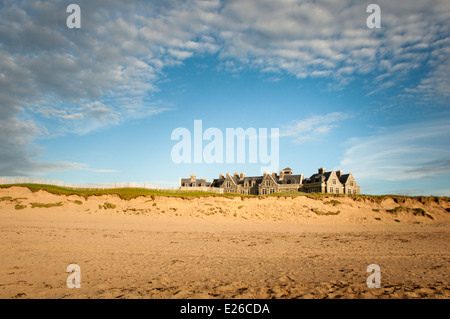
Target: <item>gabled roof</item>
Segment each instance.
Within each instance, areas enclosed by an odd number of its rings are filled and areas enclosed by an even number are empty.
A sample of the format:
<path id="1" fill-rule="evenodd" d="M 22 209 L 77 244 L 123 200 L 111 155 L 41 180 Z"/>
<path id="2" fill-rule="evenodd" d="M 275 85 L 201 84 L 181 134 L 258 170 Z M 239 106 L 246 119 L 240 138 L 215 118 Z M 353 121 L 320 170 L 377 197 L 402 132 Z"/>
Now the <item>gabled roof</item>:
<path id="1" fill-rule="evenodd" d="M 244 177 L 244 179 L 243 180 L 239 180 L 238 183 L 239 184 L 244 185 L 245 182 L 248 182 L 250 185 L 252 181 L 255 180 L 258 184 L 262 182 L 263 177 L 259 176 L 255 176 L 253 177 Z"/>
<path id="2" fill-rule="evenodd" d="M 309 178 L 305 179 L 305 183 L 314 183 L 321 182 L 321 180 L 324 175 L 322 174 L 314 174 Z"/>
<path id="3" fill-rule="evenodd" d="M 278 176 L 275 175 L 275 176 L 272 174 L 266 174 L 276 183 L 278 183 Z M 264 180 L 264 175 L 263 178 Z"/>
<path id="4" fill-rule="evenodd" d="M 302 175 L 294 175 L 288 174 L 283 177 L 283 179 L 279 179 L 278 182 L 278 184 L 300 184 L 300 182 L 302 179 Z"/>
<path id="5" fill-rule="evenodd" d="M 183 183 L 187 183 L 190 187 L 191 183 L 195 183 L 196 186 L 201 186 L 201 184 L 205 184 L 205 186 L 209 186 L 213 183 L 209 182 L 208 182 L 202 179 L 195 179 L 195 181 L 192 181 L 191 178 L 181 178 L 181 185 L 183 185 Z"/>
<path id="6" fill-rule="evenodd" d="M 345 184 L 347 181 L 351 173 L 349 174 L 345 174 L 340 176 L 339 181 L 343 184 Z"/>

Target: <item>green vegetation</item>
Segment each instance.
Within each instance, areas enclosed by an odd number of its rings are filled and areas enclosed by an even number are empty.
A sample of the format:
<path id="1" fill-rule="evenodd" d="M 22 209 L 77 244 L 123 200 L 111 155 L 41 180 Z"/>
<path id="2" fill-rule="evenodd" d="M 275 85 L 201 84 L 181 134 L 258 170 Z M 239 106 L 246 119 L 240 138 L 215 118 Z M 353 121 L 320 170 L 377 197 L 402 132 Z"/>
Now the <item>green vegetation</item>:
<path id="1" fill-rule="evenodd" d="M 21 210 L 27 207 L 25 206 L 27 205 L 24 205 L 16 204 L 15 207 L 16 210 Z"/>
<path id="2" fill-rule="evenodd" d="M 34 208 L 46 208 L 62 206 L 62 202 L 58 202 L 56 203 L 31 203 L 31 207 Z"/>
<path id="3" fill-rule="evenodd" d="M 433 220 L 434 220 L 434 217 L 426 212 L 424 209 L 420 208 L 407 208 L 400 206 L 399 206 L 392 209 L 386 210 L 387 212 L 395 214 L 401 211 L 403 211 L 412 212 L 414 216 L 421 216 L 429 218 Z"/>
<path id="4" fill-rule="evenodd" d="M 377 217 L 375 217 L 375 219 L 381 221 L 381 218 Z"/>
<path id="5" fill-rule="evenodd" d="M 337 200 L 330 200 L 332 201 L 327 201 L 323 204 L 330 205 L 331 205 L 335 206 L 341 204 L 341 202 Z"/>
<path id="6" fill-rule="evenodd" d="M 243 207 L 243 205 L 238 206 L 238 209 L 242 209 Z"/>
<path id="7" fill-rule="evenodd" d="M 99 206 L 105 209 L 112 209 L 116 208 L 116 205 L 108 202 L 105 202 L 103 206 Z"/>
<path id="8" fill-rule="evenodd" d="M 401 206 L 398 206 L 393 209 L 390 209 L 386 210 L 386 212 L 391 213 L 396 213 L 403 210 L 405 208 Z"/>
<path id="9" fill-rule="evenodd" d="M 32 192 L 43 190 L 56 195 L 79 195 L 86 199 L 90 196 L 113 195 L 117 195 L 122 199 L 127 200 L 142 196 L 150 197 L 154 201 L 156 196 L 180 197 L 184 199 L 189 199 L 199 197 L 210 197 L 208 196 L 233 198 L 238 197 L 243 200 L 246 198 L 258 198 L 262 199 L 266 197 L 289 197 L 293 198 L 299 196 L 303 196 L 314 199 L 326 199 L 331 198 L 333 199 L 329 201 L 331 205 L 337 205 L 339 201 L 332 198 L 347 197 L 359 201 L 367 201 L 376 203 L 380 203 L 384 200 L 389 198 L 393 199 L 395 203 L 405 203 L 408 198 L 416 198 L 422 203 L 435 202 L 439 203 L 440 201 L 449 202 L 450 197 L 420 196 L 415 197 L 396 195 L 367 195 L 316 193 L 306 193 L 294 191 L 289 191 L 265 195 L 246 195 L 230 193 L 221 194 L 209 192 L 196 192 L 176 190 L 159 190 L 135 188 L 99 189 L 75 189 L 68 187 L 63 187 L 50 185 L 32 184 L 11 184 L 9 185 L 0 185 L 0 188 L 7 188 L 16 186 L 29 188 Z M 3 200 L 12 200 L 5 198 Z"/>
<path id="10" fill-rule="evenodd" d="M 396 222 L 400 222 L 400 220 L 396 219 L 393 220 Z"/>
<path id="11" fill-rule="evenodd" d="M 8 201 L 13 202 L 20 203 L 19 200 L 24 199 L 28 199 L 26 198 L 13 198 L 10 196 L 4 196 L 6 197 L 2 197 L 1 196 L 0 201 Z"/>
<path id="12" fill-rule="evenodd" d="M 187 199 L 198 197 L 206 197 L 210 196 L 223 197 L 240 197 L 245 196 L 249 197 L 255 195 L 244 195 L 231 193 L 221 194 L 210 192 L 195 192 L 175 190 L 158 190 L 138 188 L 132 188 L 100 189 L 91 190 L 87 189 L 75 189 L 50 185 L 32 184 L 13 184 L 9 185 L 0 185 L 0 188 L 7 188 L 16 186 L 29 188 L 32 192 L 36 192 L 42 190 L 46 191 L 52 194 L 61 195 L 78 195 L 83 197 L 86 199 L 90 196 L 113 195 L 117 195 L 122 199 L 127 200 L 143 196 L 148 196 L 153 199 L 157 196 L 180 197 Z"/>
<path id="13" fill-rule="evenodd" d="M 379 212 L 381 210 L 379 209 L 372 209 L 373 212 Z"/>
<path id="14" fill-rule="evenodd" d="M 434 220 L 433 216 L 429 214 L 428 214 L 421 208 L 416 208 L 412 209 L 408 209 L 408 210 L 412 210 L 414 215 L 417 216 L 422 216 L 427 217 L 433 220 Z"/>
<path id="15" fill-rule="evenodd" d="M 340 211 L 332 212 L 331 211 L 325 212 L 319 210 L 315 208 L 311 208 L 311 212 L 312 211 L 318 215 L 337 215 L 341 212 Z"/>

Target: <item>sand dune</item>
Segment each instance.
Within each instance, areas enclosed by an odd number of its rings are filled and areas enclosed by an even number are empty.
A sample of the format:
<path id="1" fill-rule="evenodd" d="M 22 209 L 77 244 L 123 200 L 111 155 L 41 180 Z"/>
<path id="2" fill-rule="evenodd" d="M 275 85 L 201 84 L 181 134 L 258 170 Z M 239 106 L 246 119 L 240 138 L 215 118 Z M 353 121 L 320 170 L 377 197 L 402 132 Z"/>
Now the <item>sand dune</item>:
<path id="1" fill-rule="evenodd" d="M 326 197 L 318 200 L 304 196 L 255 198 L 197 197 L 189 199 L 177 197 L 140 197 L 130 200 L 123 200 L 114 195 L 92 196 L 88 197 L 55 195 L 42 191 L 34 192 L 22 187 L 0 188 L 0 227 L 1 245 L 0 298 L 450 298 L 449 267 L 449 243 L 450 202 L 444 198 L 416 198 Z M 65 269 L 70 264 L 78 264 L 81 269 L 81 289 L 67 289 Z M 366 284 L 368 264 L 381 266 L 381 288 L 368 288 Z"/>

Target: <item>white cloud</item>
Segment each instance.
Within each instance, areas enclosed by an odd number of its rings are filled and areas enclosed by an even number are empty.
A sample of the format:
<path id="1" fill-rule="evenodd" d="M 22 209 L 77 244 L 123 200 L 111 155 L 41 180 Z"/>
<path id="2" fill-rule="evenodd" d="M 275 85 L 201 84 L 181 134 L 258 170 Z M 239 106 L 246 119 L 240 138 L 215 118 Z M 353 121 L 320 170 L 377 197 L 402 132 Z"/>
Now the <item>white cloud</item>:
<path id="1" fill-rule="evenodd" d="M 365 182 L 373 180 L 396 181 L 412 180 L 445 175 L 450 175 L 450 151 L 448 147 L 450 143 L 450 122 L 446 120 L 436 120 L 419 123 L 413 123 L 382 130 L 376 134 L 362 138 L 354 138 L 349 141 L 350 146 L 345 153 L 344 157 L 338 166 L 346 171 L 352 171 L 358 178 Z"/>
<path id="2" fill-rule="evenodd" d="M 284 136 L 293 138 L 294 142 L 299 144 L 304 143 L 308 141 L 315 140 L 324 136 L 330 132 L 334 128 L 338 127 L 339 123 L 344 120 L 349 118 L 350 116 L 346 114 L 339 112 L 333 112 L 325 115 L 315 115 L 305 119 L 292 121 L 289 125 L 282 127 L 280 135 L 282 137 Z"/>
<path id="3" fill-rule="evenodd" d="M 143 116 L 152 116 L 171 109 L 162 105 L 145 103 L 157 89 L 157 82 L 167 67 L 180 64 L 183 60 L 197 55 L 217 53 L 224 69 L 236 73 L 248 67 L 278 75 L 289 74 L 301 79 L 312 77 L 331 78 L 336 86 L 346 85 L 357 75 L 370 74 L 374 82 L 367 81 L 368 91 L 373 93 L 395 86 L 421 66 L 429 69 L 426 77 L 399 94 L 406 98 L 418 98 L 433 102 L 439 96 L 444 102 L 448 100 L 449 64 L 450 3 L 444 0 L 424 1 L 379 1 L 382 11 L 382 29 L 370 30 L 365 26 L 367 4 L 350 1 L 243 0 L 217 1 L 190 0 L 181 2 L 175 0 L 151 2 L 147 1 L 77 1 L 82 9 L 82 28 L 78 30 L 67 29 L 65 25 L 67 2 L 61 0 L 49 1 L 5 1 L 0 10 L 0 108 L 4 121 L 13 123 L 27 110 L 58 120 L 59 125 L 52 130 L 81 134 Z M 0 148 L 8 150 L 4 158 L 21 157 L 12 166 L 27 162 L 33 154 L 27 151 L 38 131 L 4 125 L 5 136 L 19 135 L 27 143 L 12 145 L 5 139 L 0 139 Z M 325 122 L 310 128 L 315 134 L 324 135 L 337 124 Z M 313 137 L 300 131 L 304 123 L 298 123 L 296 141 L 303 142 Z M 39 123 L 29 120 L 26 125 L 40 127 Z"/>

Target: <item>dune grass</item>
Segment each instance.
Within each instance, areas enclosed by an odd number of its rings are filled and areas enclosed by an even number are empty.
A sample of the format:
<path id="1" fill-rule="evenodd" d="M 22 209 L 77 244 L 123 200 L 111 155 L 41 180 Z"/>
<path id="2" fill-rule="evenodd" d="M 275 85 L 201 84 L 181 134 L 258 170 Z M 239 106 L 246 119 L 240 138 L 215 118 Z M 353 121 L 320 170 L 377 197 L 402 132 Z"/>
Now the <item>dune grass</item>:
<path id="1" fill-rule="evenodd" d="M 392 214 L 396 214 L 399 212 L 404 211 L 408 212 L 413 213 L 414 216 L 421 216 L 429 218 L 433 220 L 434 218 L 433 216 L 427 213 L 424 209 L 420 208 L 409 208 L 401 206 L 398 206 L 393 209 L 388 209 L 385 211 Z"/>
<path id="2" fill-rule="evenodd" d="M 46 208 L 62 206 L 62 202 L 58 202 L 56 203 L 31 203 L 31 207 L 34 208 Z"/>
<path id="3" fill-rule="evenodd" d="M 153 201 L 156 196 L 180 197 L 188 199 L 190 198 L 214 196 L 214 197 L 239 198 L 243 200 L 246 198 L 286 197 L 292 197 L 303 196 L 314 199 L 322 199 L 344 197 L 351 198 L 357 201 L 369 200 L 378 203 L 387 198 L 391 198 L 397 203 L 404 203 L 407 199 L 414 198 L 423 203 L 432 202 L 439 202 L 439 200 L 449 201 L 450 197 L 423 196 L 389 195 L 342 194 L 320 193 L 307 193 L 295 191 L 289 191 L 265 195 L 247 195 L 232 193 L 224 193 L 222 194 L 210 192 L 202 192 L 174 190 L 161 190 L 138 188 L 127 188 L 105 189 L 101 190 L 97 189 L 92 190 L 63 187 L 50 185 L 34 184 L 11 184 L 7 185 L 0 185 L 0 188 L 7 188 L 16 186 L 29 188 L 32 192 L 43 190 L 56 195 L 76 195 L 84 197 L 86 200 L 89 196 L 116 195 L 123 199 L 127 200 L 142 196 L 151 197 Z M 337 200 L 333 200 L 329 203 L 334 206 L 338 204 Z"/>
<path id="4" fill-rule="evenodd" d="M 330 211 L 324 212 L 326 211 L 321 211 L 315 208 L 311 208 L 311 212 L 312 211 L 318 215 L 322 215 L 326 216 L 331 215 L 337 215 L 341 212 L 339 210 L 335 212 Z"/>
<path id="5" fill-rule="evenodd" d="M 15 186 L 18 187 L 24 187 L 30 189 L 33 193 L 42 190 L 46 191 L 49 193 L 57 195 L 76 195 L 84 197 L 86 199 L 90 196 L 113 195 L 117 195 L 122 199 L 128 200 L 142 196 L 146 196 L 150 197 L 154 200 L 155 196 L 165 196 L 189 198 L 213 196 L 232 197 L 252 196 L 250 195 L 245 195 L 230 193 L 221 194 L 210 192 L 193 192 L 174 190 L 158 190 L 139 188 L 122 188 L 98 190 L 76 189 L 69 188 L 50 185 L 34 184 L 12 184 L 8 185 L 0 185 L 0 188 L 7 188 Z"/>

